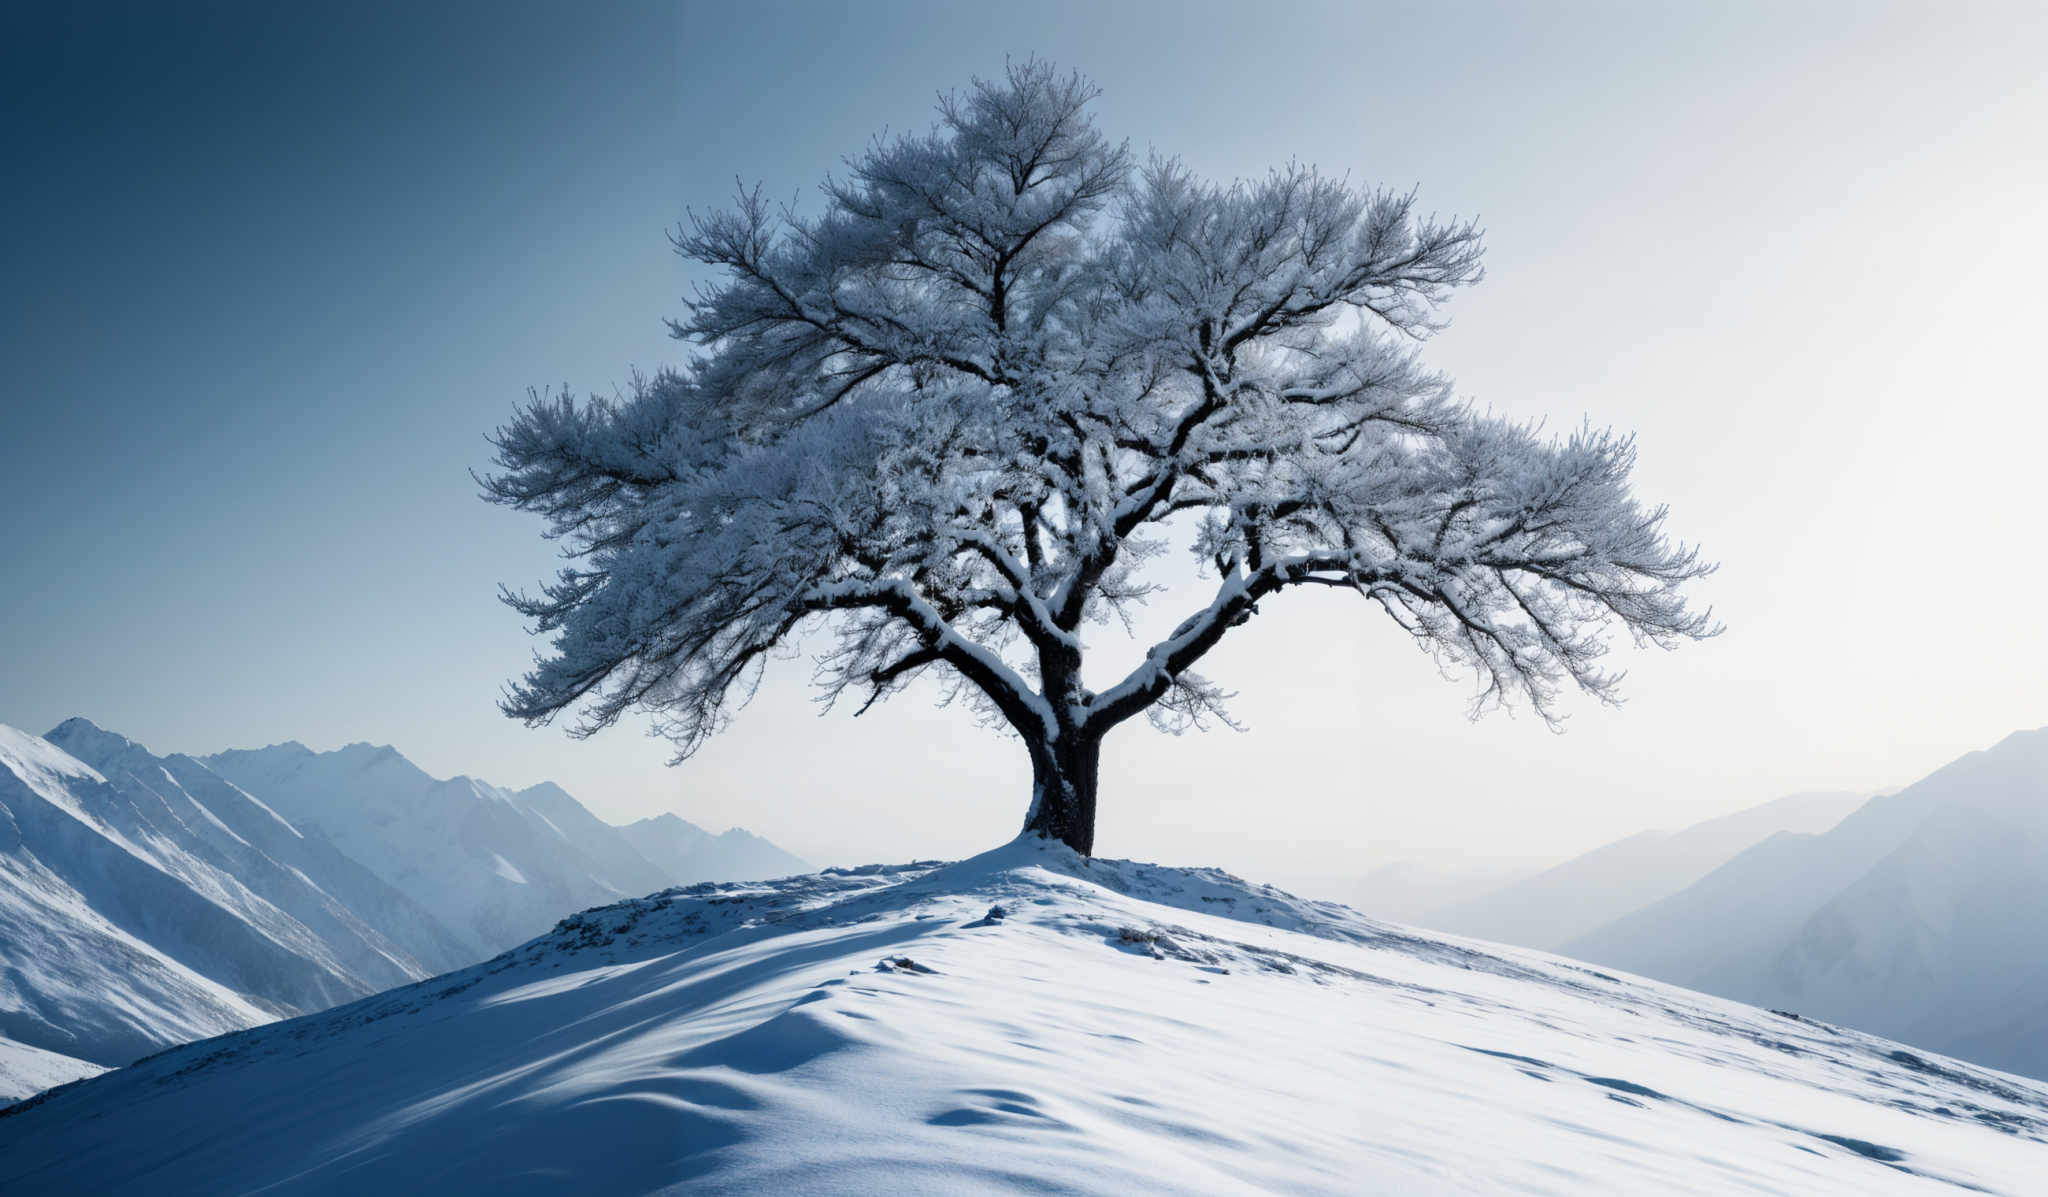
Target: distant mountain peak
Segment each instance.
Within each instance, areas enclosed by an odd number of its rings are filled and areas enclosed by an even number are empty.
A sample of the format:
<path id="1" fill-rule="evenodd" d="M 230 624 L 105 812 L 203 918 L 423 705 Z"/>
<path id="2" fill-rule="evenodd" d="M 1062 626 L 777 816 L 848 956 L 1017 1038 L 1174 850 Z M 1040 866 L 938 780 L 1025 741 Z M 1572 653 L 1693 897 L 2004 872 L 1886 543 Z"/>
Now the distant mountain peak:
<path id="1" fill-rule="evenodd" d="M 5 724 L 0 724 L 0 768 L 19 773 L 25 771 L 41 773 L 56 777 L 78 777 L 99 781 L 104 780 L 98 772 L 43 738 Z"/>
<path id="2" fill-rule="evenodd" d="M 643 823 L 654 824 L 666 827 L 680 827 L 703 831 L 698 825 L 682 818 L 673 812 L 666 812 L 637 822 Z"/>
<path id="3" fill-rule="evenodd" d="M 83 716 L 74 716 L 63 721 L 42 738 L 68 750 L 73 746 L 89 746 L 101 752 L 141 750 L 141 746 L 131 739 L 101 727 Z"/>
<path id="4" fill-rule="evenodd" d="M 207 761 L 220 757 L 274 758 L 289 758 L 294 759 L 318 755 L 303 742 L 296 740 L 289 740 L 247 749 L 231 748 L 214 753 L 201 755 L 198 759 Z"/>
<path id="5" fill-rule="evenodd" d="M 392 760 L 401 760 L 405 759 L 401 753 L 389 744 L 378 745 L 363 741 L 348 743 L 335 751 L 344 760 L 376 763 Z"/>
<path id="6" fill-rule="evenodd" d="M 2016 730 L 1986 751 L 1997 753 L 2025 750 L 2039 750 L 2048 754 L 2048 727 Z"/>

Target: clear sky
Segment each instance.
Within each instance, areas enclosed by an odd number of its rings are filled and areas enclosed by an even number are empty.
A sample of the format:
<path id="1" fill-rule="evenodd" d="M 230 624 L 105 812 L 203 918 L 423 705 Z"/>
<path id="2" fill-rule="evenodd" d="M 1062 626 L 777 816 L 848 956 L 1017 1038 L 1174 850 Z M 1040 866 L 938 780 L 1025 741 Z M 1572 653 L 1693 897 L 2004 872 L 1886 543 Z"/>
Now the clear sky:
<path id="1" fill-rule="evenodd" d="M 494 588 L 535 582 L 555 564 L 533 521 L 480 503 L 467 471 L 487 463 L 485 437 L 531 385 L 601 391 L 677 356 L 662 327 L 693 280 L 664 239 L 686 208 L 719 205 L 739 178 L 797 198 L 876 132 L 925 126 L 936 93 L 1035 53 L 1094 76 L 1105 129 L 1228 178 L 1297 158 L 1369 183 L 1419 187 L 1425 206 L 1484 219 L 1490 277 L 1457 301 L 1431 355 L 1476 402 L 1569 427 L 1583 417 L 1640 433 L 1639 489 L 1724 567 L 1702 590 L 1730 630 L 1675 654 L 1632 655 L 1626 707 L 1576 706 L 1562 736 L 1527 715 L 1466 721 L 1467 681 L 1443 681 L 1381 616 L 1320 594 L 1273 606 L 1212 658 L 1250 730 L 1168 738 L 1134 724 L 1107 744 L 1099 846 L 1107 854 L 1222 865 L 1273 878 L 1352 872 L 1381 861 L 1545 859 L 1807 789 L 1892 787 L 2048 716 L 2042 344 L 2048 271 L 2048 26 L 2037 3 L 1403 4 L 839 4 L 171 6 L 7 8 L 0 27 L 4 392 L 0 450 L 0 720 L 38 732 L 80 713 L 165 753 L 298 741 L 392 743 L 431 771 L 522 785 L 551 777 L 615 820 L 671 809 L 715 828 L 740 822 L 822 863 L 965 853 L 1015 832 L 1029 784 L 1022 750 L 915 691 L 860 718 L 814 715 L 802 660 L 784 663 L 730 733 L 680 769 L 634 727 L 579 743 L 503 719 L 492 704 L 533 648 Z"/>

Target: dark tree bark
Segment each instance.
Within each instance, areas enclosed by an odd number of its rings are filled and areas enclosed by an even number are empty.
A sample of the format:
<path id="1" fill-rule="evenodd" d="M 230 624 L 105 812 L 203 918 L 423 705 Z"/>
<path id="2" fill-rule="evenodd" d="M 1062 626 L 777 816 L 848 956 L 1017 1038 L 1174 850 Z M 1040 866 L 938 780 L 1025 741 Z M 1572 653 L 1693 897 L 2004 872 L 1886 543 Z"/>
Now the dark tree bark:
<path id="1" fill-rule="evenodd" d="M 1034 799 L 1032 816 L 1024 829 L 1061 842 L 1084 856 L 1092 855 L 1096 807 L 1100 739 L 1074 734 L 1032 754 L 1034 775 Z"/>

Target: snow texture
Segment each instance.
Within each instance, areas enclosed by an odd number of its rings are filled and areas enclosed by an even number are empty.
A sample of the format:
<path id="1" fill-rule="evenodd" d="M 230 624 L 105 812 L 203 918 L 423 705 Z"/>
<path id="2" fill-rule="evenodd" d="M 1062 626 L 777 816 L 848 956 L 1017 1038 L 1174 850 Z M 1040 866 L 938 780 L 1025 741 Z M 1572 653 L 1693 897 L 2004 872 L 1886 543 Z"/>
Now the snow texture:
<path id="1" fill-rule="evenodd" d="M 0 1106 L 19 1101 L 49 1088 L 97 1075 L 105 1071 L 104 1066 L 20 1043 L 0 1036 Z"/>
<path id="2" fill-rule="evenodd" d="M 585 912 L 488 963 L 323 1013 L 181 1048 L 0 1113 L 0 1190 L 159 1193 L 699 1193 L 984 1192 L 1742 1194 L 2037 1193 L 2048 1170 L 2048 1088 L 1866 1036 L 1544 956 L 1397 928 L 1216 872 L 1086 859 L 1034 838 L 956 864 L 873 867 L 763 883 L 696 885 Z"/>

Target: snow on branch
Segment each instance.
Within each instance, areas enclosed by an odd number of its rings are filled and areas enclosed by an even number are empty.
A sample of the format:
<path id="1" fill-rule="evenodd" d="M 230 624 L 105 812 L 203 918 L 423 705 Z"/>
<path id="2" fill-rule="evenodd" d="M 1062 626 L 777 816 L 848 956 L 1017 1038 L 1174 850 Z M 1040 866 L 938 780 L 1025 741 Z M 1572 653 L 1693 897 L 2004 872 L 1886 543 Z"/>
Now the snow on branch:
<path id="1" fill-rule="evenodd" d="M 1191 667 L 1265 598 L 1299 585 L 1341 586 L 1372 602 L 1445 664 L 1475 671 L 1482 705 L 1523 698 L 1548 716 L 1565 685 L 1612 700 L 1618 679 L 1600 666 L 1610 628 L 1665 647 L 1716 630 L 1683 596 L 1707 567 L 1630 494 L 1631 442 L 1596 429 L 1558 438 L 1474 412 L 1419 355 L 1451 295 L 1481 278 L 1479 229 L 1419 212 L 1414 194 L 1363 189 L 1296 163 L 1251 180 L 1212 184 L 1170 159 L 1140 165 L 1092 124 L 1093 85 L 1033 59 L 942 101 L 930 132 L 876 141 L 822 187 L 816 213 L 778 207 L 746 188 L 728 210 L 693 215 L 674 244 L 714 276 L 672 326 L 689 359 L 608 399 L 534 395 L 495 436 L 497 471 L 480 480 L 486 499 L 540 515 L 570 560 L 538 593 L 505 595 L 551 645 L 503 700 L 508 714 L 542 723 L 574 708 L 582 735 L 644 710 L 685 756 L 725 724 L 770 655 L 812 625 L 830 630 L 817 675 L 828 699 L 852 690 L 867 705 L 930 672 L 946 678 L 1048 759 L 1044 746 L 1097 738 L 1141 710 L 1175 729 L 1221 715 L 1225 694 Z M 1081 685 L 1090 627 L 1147 601 L 1146 567 L 1173 537 L 1192 528 L 1191 549 L 1221 577 L 1217 592 L 1121 682 L 1098 696 Z"/>

